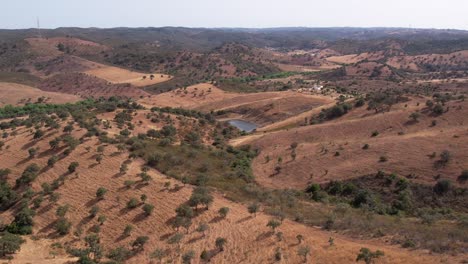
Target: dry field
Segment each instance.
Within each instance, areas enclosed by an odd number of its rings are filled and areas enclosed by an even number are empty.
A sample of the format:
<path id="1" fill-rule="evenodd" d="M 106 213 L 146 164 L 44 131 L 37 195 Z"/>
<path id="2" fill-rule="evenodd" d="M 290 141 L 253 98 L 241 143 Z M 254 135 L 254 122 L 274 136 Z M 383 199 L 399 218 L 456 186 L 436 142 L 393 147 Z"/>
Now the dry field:
<path id="1" fill-rule="evenodd" d="M 8 83 L 0 82 L 0 107 L 7 105 L 23 105 L 27 103 L 32 103 L 37 102 L 38 99 L 43 97 L 45 103 L 54 103 L 58 104 L 78 101 L 80 98 L 77 96 L 73 95 L 54 92 L 46 92 L 29 86 L 13 83 Z"/>
<path id="2" fill-rule="evenodd" d="M 329 64 L 317 66 L 307 66 L 290 64 L 280 63 L 275 64 L 283 71 L 303 72 L 318 72 L 324 70 L 328 70 L 337 68 L 341 67 L 339 65 Z"/>
<path id="3" fill-rule="evenodd" d="M 305 245 L 310 246 L 311 252 L 309 259 L 312 263 L 353 263 L 361 246 L 374 250 L 379 249 L 385 251 L 385 256 L 379 259 L 379 263 L 453 263 L 461 261 L 463 257 L 432 255 L 420 250 L 408 251 L 395 246 L 389 246 L 378 240 L 354 240 L 316 228 L 309 227 L 287 220 L 277 229 L 283 233 L 284 238 L 282 242 L 278 242 L 275 236 L 266 225 L 270 217 L 260 212 L 255 218 L 247 213 L 246 206 L 226 200 L 221 193 L 216 193 L 214 202 L 208 211 L 200 210 L 193 222 L 192 228 L 185 234 L 180 246 L 169 244 L 168 240 L 176 231 L 167 224 L 175 215 L 174 209 L 187 200 L 192 190 L 191 186 L 175 188 L 176 184 L 183 186 L 180 182 L 170 179 L 153 169 L 148 172 L 154 180 L 148 185 L 140 184 L 130 188 L 124 188 L 124 180 L 139 180 L 137 176 L 143 163 L 139 160 L 133 160 L 126 175 L 121 175 L 118 171 L 119 165 L 128 158 L 128 153 L 117 153 L 115 146 L 106 146 L 102 163 L 98 165 L 93 158 L 96 154 L 97 140 L 91 139 L 78 146 L 70 155 L 58 161 L 54 167 L 43 170 L 32 185 L 33 190 L 38 191 L 42 183 L 49 182 L 65 174 L 65 183 L 56 191 L 61 195 L 57 203 L 45 200 L 37 211 L 35 218 L 34 233 L 35 239 L 30 239 L 16 255 L 11 263 L 65 263 L 71 259 L 61 250 L 51 252 L 51 240 L 70 246 L 83 246 L 74 231 L 82 231 L 81 237 L 85 236 L 93 226 L 98 224 L 96 218 L 89 218 L 89 210 L 95 204 L 101 208 L 99 215 L 103 215 L 108 218 L 100 227 L 101 242 L 106 249 L 129 245 L 137 236 L 149 236 L 149 240 L 143 250 L 126 263 L 150 263 L 149 255 L 156 247 L 166 250 L 167 255 L 163 260 L 181 263 L 180 254 L 192 250 L 196 251 L 193 263 L 200 263 L 198 257 L 203 249 L 215 254 L 210 263 L 273 263 L 276 249 L 280 248 L 285 263 L 302 263 L 302 258 L 297 255 L 298 247 Z M 34 162 L 44 167 L 48 158 L 56 152 L 49 150 L 48 141 L 60 133 L 50 130 L 41 141 L 32 141 L 32 135 L 26 128 L 19 128 L 17 136 L 8 138 L 5 147 L 0 152 L 3 167 L 12 169 L 8 180 L 13 183 L 27 165 Z M 57 237 L 53 228 L 57 206 L 69 204 L 70 208 L 67 217 L 73 224 L 71 233 L 63 237 Z M 144 217 L 140 207 L 130 210 L 125 207 L 126 202 L 133 197 L 137 198 L 146 193 L 148 202 L 155 205 L 155 211 L 150 217 Z M 215 248 L 215 240 L 219 236 L 227 239 L 226 250 L 219 253 Z M 207 222 L 210 227 L 205 236 L 193 230 L 201 222 Z M 40 147 L 39 156 L 33 160 L 28 159 L 27 149 L 31 147 Z M 230 212 L 227 219 L 219 219 L 217 209 L 225 206 L 230 207 Z M 98 187 L 104 187 L 109 190 L 103 200 L 97 200 L 95 194 Z M 80 165 L 75 173 L 67 174 L 67 166 L 73 161 L 78 161 Z M 134 229 L 129 237 L 122 236 L 123 228 L 129 224 L 133 225 Z M 11 210 L 0 214 L 5 223 L 11 220 Z M 297 245 L 296 234 L 301 234 L 305 237 L 301 245 Z M 72 134 L 77 138 L 86 131 L 78 129 Z M 335 238 L 335 246 L 329 246 L 328 240 L 331 235 Z M 171 187 L 164 187 L 165 182 L 171 182 Z M 91 152 L 86 150 L 87 146 L 91 147 Z"/>
<path id="4" fill-rule="evenodd" d="M 96 68 L 84 72 L 87 74 L 92 75 L 97 77 L 108 81 L 115 84 L 130 83 L 130 84 L 138 87 L 142 87 L 159 83 L 167 81 L 171 79 L 171 76 L 158 73 L 151 73 L 153 74 L 146 73 L 141 73 L 120 68 L 116 67 L 103 65 L 100 65 Z M 154 75 L 153 79 L 149 76 Z"/>

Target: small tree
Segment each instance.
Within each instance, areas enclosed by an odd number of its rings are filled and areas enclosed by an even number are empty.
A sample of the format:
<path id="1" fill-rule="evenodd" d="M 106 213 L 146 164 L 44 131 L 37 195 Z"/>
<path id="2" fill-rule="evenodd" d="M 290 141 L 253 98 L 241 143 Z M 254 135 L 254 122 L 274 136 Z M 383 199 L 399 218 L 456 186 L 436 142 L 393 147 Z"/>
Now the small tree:
<path id="1" fill-rule="evenodd" d="M 99 200 L 103 200 L 106 193 L 107 193 L 107 189 L 103 187 L 99 187 L 101 188 L 98 188 L 96 192 L 96 196 L 98 199 Z"/>
<path id="2" fill-rule="evenodd" d="M 298 249 L 298 255 L 304 258 L 304 263 L 308 262 L 307 261 L 308 256 L 310 255 L 310 251 L 311 251 L 309 246 L 303 246 Z"/>
<path id="3" fill-rule="evenodd" d="M 203 234 L 204 237 L 205 235 L 205 233 L 209 228 L 208 224 L 207 224 L 203 222 L 201 223 L 200 223 L 196 229 L 196 231 Z"/>
<path id="4" fill-rule="evenodd" d="M 218 237 L 215 242 L 215 244 L 216 248 L 220 251 L 224 251 L 225 243 L 226 245 L 227 241 L 225 238 L 219 237 Z"/>
<path id="5" fill-rule="evenodd" d="M 438 161 L 444 165 L 448 163 L 449 162 L 451 158 L 451 154 L 448 150 L 444 150 L 440 155 L 440 160 Z"/>
<path id="6" fill-rule="evenodd" d="M 374 260 L 382 256 L 384 256 L 384 252 L 379 250 L 372 252 L 370 249 L 366 248 L 361 248 L 360 251 L 357 256 L 356 261 L 364 261 L 366 264 L 370 264 L 374 262 Z"/>
<path id="7" fill-rule="evenodd" d="M 276 235 L 278 241 L 281 242 L 282 241 L 284 236 L 282 232 L 277 232 Z"/>
<path id="8" fill-rule="evenodd" d="M 427 100 L 426 102 L 426 106 L 430 109 L 434 106 L 434 102 L 430 100 Z"/>
<path id="9" fill-rule="evenodd" d="M 267 227 L 270 227 L 273 231 L 274 232 L 277 230 L 275 229 L 281 225 L 281 224 L 282 223 L 274 219 L 272 219 L 267 223 Z"/>
<path id="10" fill-rule="evenodd" d="M 173 236 L 168 239 L 168 243 L 171 244 L 179 244 L 182 240 L 184 236 L 182 233 L 175 233 Z"/>
<path id="11" fill-rule="evenodd" d="M 280 247 L 276 248 L 275 253 L 275 260 L 277 261 L 281 261 L 282 259 L 282 253 L 280 248 L 278 248 Z"/>
<path id="12" fill-rule="evenodd" d="M 414 122 L 418 122 L 419 116 L 420 118 L 420 113 L 416 112 L 412 112 L 414 113 L 410 114 L 409 118 L 413 120 Z"/>
<path id="13" fill-rule="evenodd" d="M 124 228 L 123 235 L 125 237 L 126 237 L 130 236 L 132 231 L 133 231 L 133 227 L 132 225 L 128 225 Z"/>
<path id="14" fill-rule="evenodd" d="M 55 156 L 50 157 L 47 162 L 47 165 L 52 168 L 58 160 L 58 157 L 54 155 Z"/>
<path id="15" fill-rule="evenodd" d="M 254 214 L 255 218 L 256 216 L 256 214 L 259 210 L 259 204 L 257 203 L 252 203 L 254 204 L 250 204 L 248 207 L 248 211 L 250 214 Z"/>
<path id="16" fill-rule="evenodd" d="M 114 263 L 124 263 L 128 258 L 132 256 L 132 252 L 124 247 L 122 247 L 120 246 L 109 251 L 107 257 L 112 260 L 116 262 Z"/>
<path id="17" fill-rule="evenodd" d="M 66 218 L 62 217 L 58 219 L 55 226 L 57 233 L 61 235 L 65 235 L 69 233 L 71 226 L 71 224 Z"/>
<path id="18" fill-rule="evenodd" d="M 143 250 L 144 246 L 147 242 L 149 239 L 149 237 L 147 236 L 140 236 L 136 238 L 131 245 L 132 245 L 132 249 L 135 251 L 139 251 Z"/>
<path id="19" fill-rule="evenodd" d="M 227 207 L 223 207 L 219 209 L 218 212 L 221 218 L 226 218 L 227 214 L 228 214 L 230 209 Z"/>
<path id="20" fill-rule="evenodd" d="M 26 241 L 20 237 L 22 236 L 20 236 L 6 232 L 1 235 L 0 240 L 0 257 L 4 257 L 8 254 L 13 254 L 20 249 L 21 245 Z"/>
<path id="21" fill-rule="evenodd" d="M 135 181 L 130 180 L 126 180 L 125 182 L 124 180 L 124 186 L 129 189 L 130 188 L 135 184 Z"/>
<path id="22" fill-rule="evenodd" d="M 128 166 L 127 163 L 123 162 L 125 163 L 121 163 L 123 164 L 121 165 L 119 170 L 121 174 L 125 174 L 128 170 Z"/>
<path id="23" fill-rule="evenodd" d="M 298 234 L 296 237 L 297 241 L 298 239 L 298 244 L 301 244 L 304 238 L 303 237 L 301 234 Z"/>
<path id="24" fill-rule="evenodd" d="M 97 152 L 101 154 L 103 154 L 103 153 L 105 149 L 106 148 L 102 145 L 101 145 L 97 147 Z"/>
<path id="25" fill-rule="evenodd" d="M 436 115 L 440 115 L 444 113 L 444 108 L 441 104 L 437 104 L 432 108 L 432 112 Z"/>
<path id="26" fill-rule="evenodd" d="M 103 159 L 103 155 L 101 154 L 99 154 L 98 156 L 97 154 L 96 161 L 99 165 L 100 163 L 101 165 L 101 163 Z"/>
<path id="27" fill-rule="evenodd" d="M 59 217 L 65 217 L 66 213 L 68 212 L 69 206 L 70 205 L 66 205 L 62 206 L 59 206 L 56 211 L 56 215 Z"/>
<path id="28" fill-rule="evenodd" d="M 95 206 L 92 207 L 89 212 L 90 213 L 90 217 L 93 218 L 98 214 L 100 209 L 99 208 L 99 207 L 95 205 Z"/>
<path id="29" fill-rule="evenodd" d="M 131 198 L 127 203 L 127 209 L 132 209 L 137 207 L 139 203 L 137 199 L 135 198 Z"/>
<path id="30" fill-rule="evenodd" d="M 291 155 L 292 160 L 295 160 L 297 156 L 296 152 L 294 150 L 293 152 L 292 150 Z"/>
<path id="31" fill-rule="evenodd" d="M 199 204 L 204 205 L 206 206 L 206 210 L 208 210 L 209 206 L 213 201 L 213 197 L 210 192 L 206 187 L 205 187 L 200 186 L 195 189 L 194 189 L 190 198 L 189 199 L 188 204 L 193 207 L 197 208 Z"/>
<path id="32" fill-rule="evenodd" d="M 39 129 L 37 130 L 36 130 L 33 137 L 34 139 L 38 139 L 42 137 L 43 135 L 44 137 L 44 131 L 43 131 Z"/>
<path id="33" fill-rule="evenodd" d="M 107 219 L 108 218 L 104 215 L 100 215 L 97 220 L 98 220 L 99 224 L 101 225 L 105 224 L 104 223 Z"/>
<path id="34" fill-rule="evenodd" d="M 139 175 L 143 183 L 144 182 L 145 184 L 149 184 L 149 183 L 152 179 L 150 175 L 148 173 L 144 172 L 140 173 Z"/>
<path id="35" fill-rule="evenodd" d="M 297 142 L 292 142 L 294 143 L 291 143 L 290 147 L 292 148 L 290 149 L 294 149 L 293 150 L 297 148 L 298 144 Z"/>
<path id="36" fill-rule="evenodd" d="M 71 173 L 75 172 L 76 170 L 77 167 L 78 169 L 79 163 L 77 162 L 71 162 L 69 166 L 68 167 L 68 172 Z"/>
<path id="37" fill-rule="evenodd" d="M 442 195 L 448 192 L 451 188 L 452 184 L 449 180 L 443 179 L 441 180 L 440 180 L 434 185 L 433 190 L 436 193 L 440 195 Z"/>
<path id="38" fill-rule="evenodd" d="M 155 259 L 159 259 L 157 260 L 161 263 L 163 257 L 166 255 L 164 250 L 160 248 L 155 249 L 150 255 L 150 258 Z"/>
<path id="39" fill-rule="evenodd" d="M 187 251 L 187 252 L 183 254 L 182 259 L 183 263 L 186 264 L 190 264 L 192 259 L 195 257 L 195 252 L 192 250 L 191 250 Z"/>
<path id="40" fill-rule="evenodd" d="M 205 249 L 201 252 L 200 257 L 200 259 L 204 261 L 205 262 L 209 262 L 210 258 L 209 254 Z"/>
<path id="41" fill-rule="evenodd" d="M 37 149 L 35 148 L 30 148 L 29 150 L 28 148 L 29 158 L 34 158 L 37 153 Z"/>
<path id="42" fill-rule="evenodd" d="M 71 124 L 69 124 L 65 126 L 63 130 L 63 132 L 70 134 L 73 130 L 73 125 Z"/>
<path id="43" fill-rule="evenodd" d="M 144 214 L 147 216 L 150 216 L 152 213 L 154 209 L 154 205 L 149 204 L 145 204 L 143 207 Z"/>

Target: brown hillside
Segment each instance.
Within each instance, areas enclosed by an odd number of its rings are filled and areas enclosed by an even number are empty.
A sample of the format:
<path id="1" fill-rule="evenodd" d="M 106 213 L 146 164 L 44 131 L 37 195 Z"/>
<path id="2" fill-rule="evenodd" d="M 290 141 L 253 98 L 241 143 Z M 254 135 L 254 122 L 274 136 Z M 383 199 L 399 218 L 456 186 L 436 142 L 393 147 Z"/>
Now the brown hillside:
<path id="1" fill-rule="evenodd" d="M 204 83 L 191 86 L 184 89 L 177 89 L 172 91 L 142 99 L 140 103 L 149 107 L 155 106 L 162 107 L 181 107 L 191 109 L 195 109 L 207 112 L 211 111 L 224 110 L 237 118 L 243 118 L 255 122 L 260 125 L 270 124 L 285 119 L 334 100 L 323 96 L 310 95 L 289 91 L 281 92 L 246 93 L 248 94 L 226 92 L 210 84 Z"/>
<path id="2" fill-rule="evenodd" d="M 77 95 L 84 98 L 87 97 L 98 97 L 102 96 L 106 97 L 115 96 L 120 96 L 136 98 L 144 96 L 149 96 L 149 94 L 144 91 L 129 84 L 112 84 L 102 79 L 82 73 L 66 73 L 62 74 L 58 74 L 52 77 L 46 79 L 41 82 L 38 87 L 42 90 L 47 91 L 64 93 Z"/>
<path id="3" fill-rule="evenodd" d="M 54 92 L 45 92 L 38 89 L 29 86 L 13 83 L 8 83 L 0 82 L 0 107 L 7 105 L 23 105 L 27 103 L 32 103 L 36 102 L 40 99 L 42 102 L 49 103 L 54 103 L 58 104 L 78 101 L 80 98 L 77 96 L 73 95 Z"/>
<path id="4" fill-rule="evenodd" d="M 456 181 L 462 170 L 468 167 L 468 150 L 466 146 L 468 135 L 466 131 L 466 111 L 468 104 L 464 102 L 449 102 L 450 111 L 436 118 L 425 111 L 424 106 L 425 98 L 411 100 L 406 108 L 401 104 L 392 108 L 392 111 L 381 114 L 375 114 L 362 108 L 357 109 L 339 119 L 321 124 L 250 136 L 237 140 L 238 144 L 251 143 L 261 150 L 261 154 L 254 160 L 254 171 L 259 183 L 268 186 L 278 188 L 292 187 L 302 189 L 310 182 L 327 182 L 331 180 L 351 178 L 374 173 L 380 170 L 387 172 L 409 177 L 418 182 L 434 184 L 437 178 L 441 177 Z M 447 166 L 439 168 L 434 167 L 440 153 L 445 150 L 449 150 L 453 158 Z M 292 161 L 290 156 L 291 150 L 289 146 L 294 142 L 299 143 L 296 160 Z M 283 161 L 281 165 L 282 169 L 280 175 L 274 175 L 274 169 L 278 157 L 282 157 Z M 409 116 L 413 111 L 420 111 L 422 115 L 418 122 L 410 121 Z M 388 157 L 388 162 L 379 162 L 380 156 Z M 381 133 L 376 137 L 370 137 L 373 130 Z M 366 144 L 370 144 L 368 151 L 361 148 Z M 437 126 L 431 126 L 432 119 L 437 121 Z M 267 164 L 265 160 L 267 155 L 272 160 Z M 433 159 L 429 157 L 433 152 L 437 153 Z M 335 156 L 335 152 L 339 152 L 340 156 Z"/>
<path id="5" fill-rule="evenodd" d="M 84 72 L 88 74 L 95 76 L 116 84 L 129 83 L 135 86 L 140 87 L 151 85 L 167 81 L 171 79 L 171 76 L 158 73 L 154 73 L 150 74 L 136 72 L 116 67 L 103 65 L 100 65 L 96 68 Z"/>
<path id="6" fill-rule="evenodd" d="M 132 162 L 126 175 L 119 174 L 118 167 L 127 157 L 126 153 L 117 154 L 115 146 L 107 146 L 102 163 L 98 165 L 94 160 L 97 139 L 91 139 L 80 145 L 68 156 L 62 159 L 52 168 L 44 169 L 31 187 L 38 192 L 42 183 L 50 182 L 63 175 L 66 179 L 57 191 L 61 195 L 57 203 L 45 200 L 37 211 L 35 218 L 34 236 L 15 257 L 12 263 L 26 263 L 31 261 L 31 255 L 35 254 L 34 263 L 65 263 L 70 260 L 63 252 L 58 251 L 56 260 L 49 260 L 53 256 L 45 254 L 44 249 L 50 248 L 48 238 L 67 246 L 81 246 L 78 237 L 87 234 L 98 221 L 89 217 L 89 210 L 95 204 L 101 208 L 100 215 L 105 215 L 107 220 L 100 228 L 101 242 L 106 249 L 129 245 L 137 236 L 146 235 L 150 238 L 143 251 L 128 260 L 127 263 L 149 263 L 149 254 L 156 248 L 163 248 L 168 254 L 165 260 L 180 263 L 178 245 L 169 245 L 167 239 L 176 232 L 166 223 L 175 216 L 174 209 L 187 200 L 193 187 L 187 186 L 179 189 L 163 187 L 165 182 L 182 185 L 153 170 L 148 172 L 154 179 L 149 185 L 138 184 L 131 188 L 125 188 L 123 184 L 125 180 L 136 180 L 142 164 L 138 159 Z M 222 194 L 216 194 L 214 203 L 208 211 L 201 210 L 199 214 L 194 220 L 194 226 L 203 221 L 209 223 L 210 228 L 205 237 L 194 231 L 193 226 L 181 241 L 181 253 L 192 249 L 198 257 L 203 249 L 214 253 L 211 263 L 272 263 L 275 250 L 279 247 L 283 253 L 284 260 L 290 263 L 299 263 L 302 259 L 296 254 L 299 247 L 295 235 L 302 234 L 305 238 L 302 244 L 311 246 L 311 260 L 323 263 L 345 263 L 354 262 L 358 251 L 362 247 L 384 250 L 385 255 L 378 263 L 430 263 L 439 262 L 444 259 L 450 262 L 460 260 L 462 256 L 457 257 L 435 256 L 419 251 L 409 251 L 399 248 L 382 244 L 377 241 L 356 241 L 318 229 L 304 226 L 287 220 L 278 228 L 284 235 L 283 242 L 277 242 L 275 237 L 266 226 L 270 217 L 260 213 L 255 218 L 248 214 L 245 206 L 231 202 L 223 198 Z M 13 182 L 27 165 L 34 162 L 44 167 L 47 159 L 58 151 L 49 151 L 47 141 L 60 134 L 56 131 L 48 131 L 45 137 L 39 141 L 33 141 L 31 132 L 24 128 L 19 128 L 17 136 L 9 138 L 6 142 L 7 147 L 0 151 L 2 166 L 12 170 L 9 181 Z M 72 233 L 63 237 L 58 237 L 53 229 L 57 205 L 70 205 L 67 217 L 72 223 Z M 149 217 L 143 217 L 141 208 L 125 209 L 125 203 L 132 197 L 140 197 L 141 194 L 147 194 L 149 203 L 156 205 L 155 213 Z M 214 242 L 217 237 L 227 238 L 226 250 L 222 252 L 215 251 Z M 29 160 L 26 149 L 33 146 L 41 148 L 37 158 Z M 222 205 L 231 208 L 227 219 L 219 219 L 217 211 Z M 103 200 L 96 200 L 95 194 L 97 187 L 104 187 L 109 190 Z M 80 165 L 75 173 L 69 175 L 66 171 L 68 164 L 73 161 L 78 161 Z M 127 224 L 131 224 L 135 227 L 130 237 L 122 237 L 122 231 Z M 11 221 L 11 210 L 1 214 L 5 222 Z M 335 237 L 336 246 L 330 247 L 327 242 L 330 236 Z M 77 137 L 83 134 L 84 130 L 79 129 L 72 134 Z M 89 153 L 86 149 L 87 145 L 92 148 Z M 196 257 L 194 263 L 200 263 Z"/>

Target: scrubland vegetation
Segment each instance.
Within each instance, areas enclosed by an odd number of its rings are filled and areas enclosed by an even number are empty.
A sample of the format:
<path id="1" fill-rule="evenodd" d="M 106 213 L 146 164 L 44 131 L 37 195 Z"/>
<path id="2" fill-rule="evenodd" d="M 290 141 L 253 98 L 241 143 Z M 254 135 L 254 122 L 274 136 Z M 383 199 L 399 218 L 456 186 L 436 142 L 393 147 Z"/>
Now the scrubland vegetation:
<path id="1" fill-rule="evenodd" d="M 76 263 L 134 263 L 139 262 L 180 263 L 237 261 L 300 262 L 354 261 L 359 262 L 445 260 L 461 259 L 467 254 L 468 220 L 466 183 L 468 179 L 465 150 L 466 44 L 461 33 L 452 32 L 457 40 L 440 40 L 431 42 L 419 37 L 409 38 L 405 32 L 381 30 L 377 39 L 362 37 L 359 31 L 335 29 L 326 34 L 312 30 L 261 32 L 232 31 L 233 39 L 220 29 L 188 33 L 192 29 L 137 29 L 130 41 L 118 35 L 130 29 L 101 30 L 87 32 L 77 29 L 74 34 L 86 36 L 86 41 L 73 36 L 57 37 L 50 30 L 50 38 L 17 39 L 1 31 L 7 40 L 0 43 L 0 80 L 36 86 L 44 90 L 76 96 L 62 101 L 76 103 L 54 104 L 46 96 L 12 101 L 17 103 L 0 108 L 0 153 L 8 165 L 0 164 L 0 257 L 12 259 L 22 246 L 39 245 L 47 238 L 54 242 L 50 255 L 73 256 Z M 133 85 L 101 79 L 91 73 L 105 67 L 115 67 L 116 72 L 131 72 Z M 223 121 L 236 118 L 257 122 L 258 129 L 246 134 Z M 138 88 L 135 83 L 166 77 L 165 82 Z M 155 41 L 167 31 L 173 33 L 163 42 Z M 75 189 L 69 186 L 84 180 L 86 184 Z M 316 43 L 316 33 L 324 38 Z"/>

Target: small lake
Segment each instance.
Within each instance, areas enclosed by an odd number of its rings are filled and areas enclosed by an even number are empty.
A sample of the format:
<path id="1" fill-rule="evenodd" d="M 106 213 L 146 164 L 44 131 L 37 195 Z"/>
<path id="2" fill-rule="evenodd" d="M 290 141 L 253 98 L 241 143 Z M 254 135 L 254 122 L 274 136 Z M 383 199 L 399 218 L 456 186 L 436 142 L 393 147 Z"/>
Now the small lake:
<path id="1" fill-rule="evenodd" d="M 236 119 L 227 121 L 230 125 L 234 126 L 243 131 L 247 132 L 251 132 L 257 128 L 257 125 L 253 123 L 242 120 L 241 120 Z"/>

